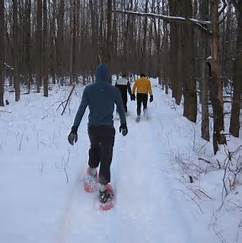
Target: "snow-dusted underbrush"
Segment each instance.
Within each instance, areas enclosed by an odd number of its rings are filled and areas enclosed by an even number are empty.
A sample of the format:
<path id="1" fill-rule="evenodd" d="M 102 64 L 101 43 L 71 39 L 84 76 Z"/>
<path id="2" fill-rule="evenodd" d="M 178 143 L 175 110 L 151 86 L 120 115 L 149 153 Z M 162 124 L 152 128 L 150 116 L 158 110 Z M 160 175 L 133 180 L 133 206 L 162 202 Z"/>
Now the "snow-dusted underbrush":
<path id="1" fill-rule="evenodd" d="M 176 154 L 174 160 L 179 173 L 181 176 L 177 178 L 184 185 L 183 193 L 187 199 L 193 201 L 202 214 L 208 214 L 211 219 L 209 226 L 213 229 L 219 239 L 223 242 L 241 242 L 242 238 L 242 200 L 241 196 L 242 192 L 242 145 L 239 144 L 240 140 L 229 138 L 234 142 L 228 141 L 228 145 L 220 147 L 220 151 L 215 156 L 206 152 L 206 146 L 209 146 L 209 143 L 202 145 L 190 154 Z M 231 225 L 231 216 L 233 218 L 233 222 Z M 233 239 L 233 241 L 227 240 L 229 239 Z"/>

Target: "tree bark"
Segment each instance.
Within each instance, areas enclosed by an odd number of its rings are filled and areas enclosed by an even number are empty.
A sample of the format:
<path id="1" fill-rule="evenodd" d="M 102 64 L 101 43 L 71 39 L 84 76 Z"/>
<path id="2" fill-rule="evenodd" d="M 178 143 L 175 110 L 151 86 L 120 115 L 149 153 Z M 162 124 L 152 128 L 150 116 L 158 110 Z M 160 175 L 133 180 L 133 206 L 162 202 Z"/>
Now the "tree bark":
<path id="1" fill-rule="evenodd" d="M 193 30 L 191 24 L 185 24 L 181 26 L 182 30 L 182 44 L 181 49 L 183 53 L 182 58 L 182 68 L 181 72 L 183 80 L 183 88 L 184 106 L 183 115 L 189 120 L 193 122 L 196 122 L 197 110 L 197 102 L 196 87 L 196 83 L 194 75 L 194 68 L 193 55 L 194 57 L 193 48 Z M 182 13 L 183 11 L 183 16 L 187 17 L 191 17 L 192 15 L 192 1 L 190 0 L 185 0 L 187 1 L 182 1 L 183 6 Z"/>
<path id="2" fill-rule="evenodd" d="M 175 99 L 176 104 L 179 105 L 181 101 L 182 94 L 181 75 L 182 70 L 181 67 L 182 58 L 181 41 L 182 41 L 181 36 L 181 27 L 176 24 L 178 23 L 172 22 L 170 24 L 170 51 L 169 60 L 170 58 L 169 76 L 171 80 L 172 95 Z M 176 0 L 169 0 L 169 9 L 170 15 L 178 15 L 180 14 Z"/>
<path id="3" fill-rule="evenodd" d="M 57 34 L 56 47 L 57 59 L 56 57 L 57 69 L 57 75 L 61 85 L 63 85 L 64 75 L 64 49 L 63 51 L 64 43 L 64 9 L 65 7 L 64 0 L 60 0 L 59 2 L 57 20 Z"/>
<path id="4" fill-rule="evenodd" d="M 48 66 L 49 61 L 48 54 L 48 33 L 47 16 L 47 0 L 43 0 L 43 61 L 44 59 L 43 68 L 43 82 L 44 96 L 47 97 L 48 97 Z"/>
<path id="5" fill-rule="evenodd" d="M 235 63 L 234 77 L 233 82 L 233 90 L 232 105 L 230 122 L 230 126 L 229 130 L 232 135 L 236 137 L 239 137 L 240 123 L 240 104 L 241 100 L 240 98 L 241 92 L 242 72 L 242 1 L 238 1 L 238 5 L 237 9 L 238 13 L 238 26 L 237 47 Z"/>
<path id="6" fill-rule="evenodd" d="M 112 0 L 107 0 L 107 14 L 106 37 L 106 43 L 104 55 L 104 62 L 108 64 L 112 70 L 111 65 L 111 61 L 112 43 Z"/>
<path id="7" fill-rule="evenodd" d="M 0 50 L 3 50 L 0 53 L 0 106 L 4 106 L 4 77 L 3 73 L 4 65 L 4 49 L 5 51 L 4 44 L 4 0 L 0 0 Z"/>
<path id="8" fill-rule="evenodd" d="M 19 48 L 18 35 L 19 37 L 18 30 L 18 23 L 17 4 L 17 0 L 14 0 L 12 1 L 13 5 L 13 40 L 14 44 L 13 49 L 13 53 L 14 73 L 14 81 L 15 97 L 15 101 L 19 101 L 20 99 L 20 84 L 18 66 L 18 61 L 19 55 L 18 57 L 19 51 L 18 53 Z"/>
<path id="9" fill-rule="evenodd" d="M 24 30 L 25 28 L 24 45 L 24 49 L 25 49 L 24 53 L 25 65 L 25 78 L 27 81 L 27 82 L 28 93 L 30 93 L 32 81 L 32 76 L 31 57 L 31 0 L 25 0 L 25 23 Z"/>
<path id="10" fill-rule="evenodd" d="M 208 102 L 208 72 L 207 70 L 205 61 L 209 54 L 209 49 L 208 51 L 209 43 L 208 37 L 205 33 L 200 33 L 199 46 L 201 50 L 200 52 L 202 60 L 201 63 L 201 101 L 202 111 L 201 132 L 201 137 L 207 141 L 211 140 L 210 139 L 209 128 L 209 123 Z M 201 18 L 206 20 L 208 19 L 209 11 L 209 4 L 208 0 L 200 0 L 199 7 L 200 16 Z"/>
<path id="11" fill-rule="evenodd" d="M 40 88 L 42 85 L 42 63 L 43 59 L 42 54 L 42 0 L 37 0 L 37 36 L 37 63 L 36 79 L 37 85 L 37 93 L 40 93 Z"/>
<path id="12" fill-rule="evenodd" d="M 213 130 L 213 136 L 214 154 L 216 154 L 218 150 L 218 144 L 226 144 L 226 140 L 225 136 L 223 132 L 224 130 L 223 97 L 223 88 L 221 76 L 221 67 L 220 46 L 219 23 L 219 14 L 218 12 L 219 0 L 210 0 L 210 10 L 212 27 L 211 50 L 211 57 L 212 55 L 211 64 L 211 71 L 209 83 L 210 97 L 212 105 L 213 111 L 213 121 L 214 119 L 213 126 L 214 126 Z"/>

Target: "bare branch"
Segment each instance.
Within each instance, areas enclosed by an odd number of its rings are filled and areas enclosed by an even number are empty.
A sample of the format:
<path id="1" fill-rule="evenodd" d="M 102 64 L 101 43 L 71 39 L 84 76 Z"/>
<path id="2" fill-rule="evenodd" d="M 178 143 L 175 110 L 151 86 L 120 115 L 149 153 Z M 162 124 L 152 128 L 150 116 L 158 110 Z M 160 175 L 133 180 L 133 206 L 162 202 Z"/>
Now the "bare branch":
<path id="1" fill-rule="evenodd" d="M 62 112 L 61 115 L 63 115 L 68 104 L 71 96 L 75 88 L 75 85 L 73 85 L 73 86 L 68 97 L 66 101 L 66 103 Z"/>
<path id="2" fill-rule="evenodd" d="M 223 6 L 221 10 L 219 12 L 219 16 L 223 13 L 227 6 L 227 4 L 225 0 L 222 0 L 223 4 Z"/>
<path id="3" fill-rule="evenodd" d="M 231 2 L 235 8 L 236 10 L 237 12 L 239 8 L 238 2 L 235 0 L 231 0 Z"/>
<path id="4" fill-rule="evenodd" d="M 112 12 L 114 12 L 123 14 L 127 14 L 141 16 L 145 17 L 158 18 L 168 22 L 185 22 L 189 21 L 195 24 L 208 25 L 212 24 L 211 23 L 210 21 L 198 20 L 199 19 L 189 18 L 173 16 L 169 16 L 160 14 L 149 13 L 145 13 L 132 11 L 118 10 L 116 10 Z"/>

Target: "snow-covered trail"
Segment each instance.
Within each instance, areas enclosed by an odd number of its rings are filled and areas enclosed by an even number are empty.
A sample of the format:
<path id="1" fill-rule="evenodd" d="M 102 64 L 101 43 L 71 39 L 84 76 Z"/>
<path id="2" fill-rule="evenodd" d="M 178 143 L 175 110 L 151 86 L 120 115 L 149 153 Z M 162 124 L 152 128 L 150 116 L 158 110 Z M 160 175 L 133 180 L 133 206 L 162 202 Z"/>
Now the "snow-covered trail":
<path id="1" fill-rule="evenodd" d="M 171 153 L 172 149 L 170 143 L 172 139 L 171 133 L 175 130 L 174 136 L 177 135 L 176 119 L 177 114 L 171 111 L 169 106 L 164 101 L 165 96 L 161 97 L 161 92 L 158 88 L 154 90 L 155 103 L 148 104 L 149 110 L 149 116 L 147 120 L 144 116 L 138 124 L 135 120 L 136 114 L 136 106 L 135 102 L 129 104 L 129 114 L 127 118 L 129 132 L 126 137 L 122 137 L 118 132 L 119 121 L 115 121 L 116 131 L 116 137 L 112 168 L 112 181 L 113 185 L 117 191 L 117 201 L 114 209 L 107 212 L 101 212 L 95 206 L 96 196 L 88 194 L 82 191 L 79 185 L 74 185 L 76 192 L 71 195 L 72 204 L 68 206 L 68 212 L 64 214 L 64 224 L 60 229 L 60 235 L 58 235 L 57 242 L 83 242 L 87 240 L 90 242 L 141 243 L 149 242 L 156 243 L 165 242 L 169 243 L 208 242 L 214 243 L 217 239 L 208 230 L 206 225 L 202 225 L 198 218 L 192 216 L 193 212 L 189 215 L 182 207 L 186 206 L 190 208 L 191 204 L 179 204 L 178 190 L 179 186 L 172 176 L 172 169 L 170 163 L 172 159 Z"/>
<path id="2" fill-rule="evenodd" d="M 176 179 L 176 173 L 171 166 L 176 154 L 189 153 L 193 144 L 193 126 L 183 118 L 179 112 L 171 109 L 169 97 L 155 85 L 153 89 L 154 93 L 154 102 L 148 105 L 149 119 L 142 118 L 139 123 L 135 123 L 136 113 L 136 102 L 128 103 L 129 114 L 127 118 L 129 133 L 125 138 L 118 133 L 119 121 L 115 121 L 116 133 L 112 169 L 112 183 L 117 192 L 117 201 L 115 207 L 111 211 L 103 212 L 97 209 L 95 194 L 88 194 L 83 191 L 81 180 L 86 170 L 89 144 L 86 128 L 87 111 L 80 126 L 78 143 L 73 147 L 68 144 L 66 138 L 73 120 L 80 101 L 81 94 L 74 95 L 69 110 L 60 118 L 60 110 L 56 111 L 57 104 L 63 99 L 63 92 L 56 91 L 48 98 L 38 97 L 34 94 L 26 96 L 25 100 L 8 108 L 11 112 L 0 119 L 0 150 L 1 154 L 0 163 L 0 187 L 2 199 L 0 199 L 0 242 L 13 243 L 78 243 L 82 242 L 97 243 L 202 243 L 215 243 L 219 242 L 216 236 L 208 227 L 208 223 L 195 204 L 184 197 L 180 183 Z"/>

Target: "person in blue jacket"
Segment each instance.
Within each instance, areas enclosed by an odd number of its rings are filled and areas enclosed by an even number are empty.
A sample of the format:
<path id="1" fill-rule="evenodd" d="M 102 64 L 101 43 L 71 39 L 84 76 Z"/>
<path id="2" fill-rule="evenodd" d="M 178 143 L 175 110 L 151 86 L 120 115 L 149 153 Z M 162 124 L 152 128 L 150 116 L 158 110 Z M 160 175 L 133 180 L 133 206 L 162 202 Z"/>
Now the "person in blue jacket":
<path id="1" fill-rule="evenodd" d="M 79 108 L 75 117 L 73 126 L 69 135 L 68 140 L 71 145 L 74 145 L 78 138 L 77 131 L 80 123 L 87 107 L 89 107 L 88 126 L 88 133 L 90 141 L 89 157 L 88 164 L 89 166 L 88 171 L 94 178 L 97 173 L 97 169 L 99 165 L 99 181 L 100 185 L 99 194 L 99 200 L 104 204 L 111 196 L 107 186 L 111 179 L 110 168 L 112 160 L 115 133 L 115 129 L 113 125 L 113 117 L 114 105 L 116 105 L 120 118 L 120 123 L 119 132 L 121 132 L 123 136 L 127 135 L 128 131 L 126 123 L 125 110 L 119 90 L 111 84 L 111 76 L 107 64 L 101 64 L 97 67 L 96 74 L 96 78 L 95 83 L 85 87 Z"/>

